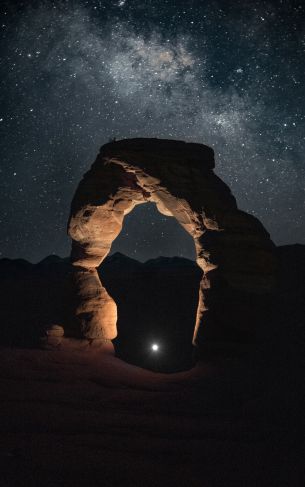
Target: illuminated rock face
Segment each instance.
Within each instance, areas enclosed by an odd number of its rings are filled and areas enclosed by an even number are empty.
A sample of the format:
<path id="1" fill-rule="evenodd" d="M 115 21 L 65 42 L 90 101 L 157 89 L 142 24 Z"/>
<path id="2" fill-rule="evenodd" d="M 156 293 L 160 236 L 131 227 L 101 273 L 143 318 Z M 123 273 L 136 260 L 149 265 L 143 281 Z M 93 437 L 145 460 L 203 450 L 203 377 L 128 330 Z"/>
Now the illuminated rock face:
<path id="1" fill-rule="evenodd" d="M 121 231 L 124 218 L 136 205 L 154 201 L 160 212 L 165 215 L 174 217 L 193 238 L 197 255 L 197 262 L 204 272 L 199 291 L 197 318 L 194 327 L 194 344 L 202 350 L 207 342 L 253 341 L 259 322 L 262 318 L 266 304 L 275 286 L 276 265 L 273 245 L 266 230 L 256 218 L 238 209 L 235 199 L 227 185 L 213 173 L 214 155 L 212 149 L 203 145 L 163 139 L 128 139 L 104 145 L 91 168 L 84 176 L 78 187 L 72 203 L 68 229 L 72 242 L 71 260 L 75 268 L 75 280 L 77 296 L 77 314 L 79 325 L 76 335 L 89 339 L 113 339 L 116 335 L 117 306 L 101 283 L 96 270 L 110 251 L 112 243 Z"/>

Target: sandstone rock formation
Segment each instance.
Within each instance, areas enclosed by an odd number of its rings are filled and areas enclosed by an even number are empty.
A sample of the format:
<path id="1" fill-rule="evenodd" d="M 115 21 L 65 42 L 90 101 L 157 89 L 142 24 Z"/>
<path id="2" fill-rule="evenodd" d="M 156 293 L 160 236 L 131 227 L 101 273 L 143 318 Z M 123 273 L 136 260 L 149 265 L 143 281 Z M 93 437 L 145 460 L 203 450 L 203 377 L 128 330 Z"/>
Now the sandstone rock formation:
<path id="1" fill-rule="evenodd" d="M 115 303 L 102 284 L 96 270 L 110 251 L 112 243 L 121 231 L 124 218 L 136 205 L 154 201 L 163 215 L 173 216 L 194 239 L 198 264 L 204 272 L 200 286 L 196 324 L 194 324 L 194 343 L 200 351 L 209 343 L 246 342 L 253 341 L 275 286 L 276 264 L 274 246 L 262 224 L 254 217 L 238 209 L 235 199 L 227 185 L 213 173 L 214 155 L 212 149 L 204 145 L 170 140 L 141 138 L 122 140 L 104 145 L 92 167 L 84 176 L 78 187 L 72 202 L 68 231 L 72 241 L 71 259 L 75 270 L 74 277 L 78 302 L 76 312 L 79 322 L 79 327 L 74 334 L 90 340 L 113 339 L 116 335 L 117 312 Z"/>

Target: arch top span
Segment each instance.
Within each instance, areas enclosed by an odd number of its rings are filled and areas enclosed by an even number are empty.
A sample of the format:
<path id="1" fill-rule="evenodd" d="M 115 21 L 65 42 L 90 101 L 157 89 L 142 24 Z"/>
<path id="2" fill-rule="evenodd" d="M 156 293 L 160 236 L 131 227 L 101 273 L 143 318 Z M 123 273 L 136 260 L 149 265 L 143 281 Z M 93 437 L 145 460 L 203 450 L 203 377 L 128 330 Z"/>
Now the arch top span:
<path id="1" fill-rule="evenodd" d="M 122 140 L 104 145 L 90 169 L 83 177 L 73 198 L 67 231 L 72 239 L 71 259 L 74 266 L 78 300 L 77 314 L 83 336 L 89 339 L 99 338 L 112 339 L 116 333 L 116 306 L 99 280 L 96 269 L 110 251 L 112 243 L 121 231 L 124 217 L 129 212 L 137 205 L 149 202 L 155 202 L 159 211 L 176 219 L 194 239 L 198 264 L 204 272 L 199 292 L 199 299 L 194 339 L 198 347 L 202 347 L 205 341 L 214 340 L 226 341 L 232 336 L 252 339 L 256 326 L 244 313 L 252 306 L 253 310 L 258 306 L 260 310 L 274 288 L 276 267 L 273 244 L 268 233 L 257 219 L 237 208 L 236 201 L 229 188 L 213 171 L 215 165 L 213 149 L 205 145 L 172 140 L 139 138 Z M 254 315 L 254 321 L 260 318 Z"/>

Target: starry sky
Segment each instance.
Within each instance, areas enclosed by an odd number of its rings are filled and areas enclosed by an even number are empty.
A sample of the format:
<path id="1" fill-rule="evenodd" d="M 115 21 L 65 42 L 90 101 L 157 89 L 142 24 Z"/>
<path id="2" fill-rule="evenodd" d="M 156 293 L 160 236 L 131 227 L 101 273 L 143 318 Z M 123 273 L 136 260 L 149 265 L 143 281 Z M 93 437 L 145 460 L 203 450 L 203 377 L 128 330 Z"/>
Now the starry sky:
<path id="1" fill-rule="evenodd" d="M 175 1 L 167 0 L 2 1 L 0 6 L 1 26 L 1 70 L 0 141 L 1 145 L 0 182 L 0 257 L 23 258 L 35 262 L 52 253 L 68 256 L 70 243 L 65 231 L 71 199 L 82 174 L 91 166 L 101 145 L 113 137 L 156 137 L 180 139 L 207 144 L 215 148 L 216 172 L 231 188 L 241 208 L 261 219 L 276 244 L 305 243 L 305 92 L 304 83 L 305 61 L 305 5 L 303 1 L 227 0 Z M 174 219 L 161 216 L 151 203 L 136 208 L 125 220 L 124 227 L 113 248 L 142 261 L 160 255 L 194 257 L 193 242 Z"/>

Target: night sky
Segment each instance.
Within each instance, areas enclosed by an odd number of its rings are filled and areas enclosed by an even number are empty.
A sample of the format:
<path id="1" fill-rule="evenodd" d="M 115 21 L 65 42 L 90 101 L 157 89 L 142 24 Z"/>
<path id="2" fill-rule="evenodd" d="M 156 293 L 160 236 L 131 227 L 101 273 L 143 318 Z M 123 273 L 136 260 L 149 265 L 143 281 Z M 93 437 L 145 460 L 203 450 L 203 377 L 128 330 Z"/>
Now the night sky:
<path id="1" fill-rule="evenodd" d="M 301 1 L 204 0 L 200 1 L 135 0 L 105 1 L 44 1 L 1 2 L 1 88 L 0 129 L 1 133 L 0 198 L 0 257 L 25 258 L 35 262 L 52 253 L 67 257 L 70 246 L 66 226 L 71 199 L 81 177 L 95 159 L 100 146 L 113 137 L 157 137 L 181 139 L 211 145 L 215 150 L 216 172 L 231 188 L 241 208 L 260 218 L 276 244 L 305 243 L 305 4 Z M 123 230 L 113 248 L 141 260 L 160 255 L 179 255 L 194 258 L 193 243 L 175 220 L 160 215 L 154 206 L 147 204 L 137 208 L 126 218 Z"/>

